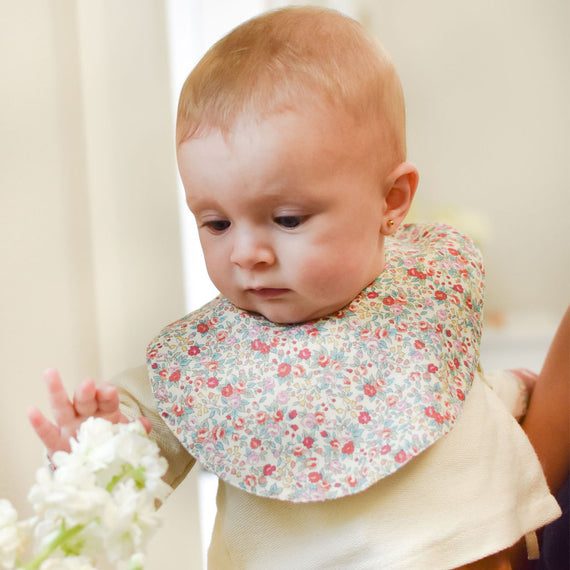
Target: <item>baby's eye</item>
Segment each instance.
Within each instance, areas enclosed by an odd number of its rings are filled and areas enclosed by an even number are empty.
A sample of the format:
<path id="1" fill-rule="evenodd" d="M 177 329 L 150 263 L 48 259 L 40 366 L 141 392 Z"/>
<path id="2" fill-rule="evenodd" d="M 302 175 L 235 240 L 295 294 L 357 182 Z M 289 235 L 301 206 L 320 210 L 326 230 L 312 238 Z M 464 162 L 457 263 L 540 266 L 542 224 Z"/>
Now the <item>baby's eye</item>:
<path id="1" fill-rule="evenodd" d="M 302 224 L 305 220 L 307 216 L 277 216 L 274 220 L 277 224 L 285 228 L 295 228 Z"/>
<path id="2" fill-rule="evenodd" d="M 229 220 L 211 220 L 213 221 L 208 221 L 203 224 L 203 226 L 208 228 L 214 232 L 222 232 L 229 228 L 231 224 Z"/>

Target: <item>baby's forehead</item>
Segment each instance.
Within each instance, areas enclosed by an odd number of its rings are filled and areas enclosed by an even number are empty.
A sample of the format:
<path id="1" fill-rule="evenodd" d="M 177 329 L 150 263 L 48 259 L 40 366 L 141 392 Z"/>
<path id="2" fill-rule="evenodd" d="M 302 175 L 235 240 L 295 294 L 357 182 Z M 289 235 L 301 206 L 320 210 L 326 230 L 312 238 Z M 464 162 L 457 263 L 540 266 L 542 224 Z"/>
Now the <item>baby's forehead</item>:
<path id="1" fill-rule="evenodd" d="M 247 146 L 251 140 L 267 140 L 268 133 L 282 140 L 290 147 L 304 146 L 304 142 L 309 139 L 315 141 L 308 153 L 327 153 L 328 147 L 343 148 L 343 155 L 350 156 L 365 164 L 369 164 L 388 161 L 392 165 L 399 157 L 399 137 L 394 137 L 389 120 L 384 121 L 380 119 L 371 120 L 371 116 L 356 114 L 350 107 L 337 102 L 333 102 L 314 94 L 279 107 L 269 107 L 259 110 L 244 112 L 238 115 L 229 123 L 204 125 L 200 132 L 188 140 L 211 136 L 220 137 L 230 150 L 240 146 Z M 288 119 L 287 128 L 294 122 L 294 130 L 285 130 L 283 121 Z M 244 132 L 248 133 L 248 138 L 243 137 Z"/>
<path id="2" fill-rule="evenodd" d="M 285 197 L 306 198 L 305 194 L 313 196 L 315 190 L 341 179 L 350 181 L 346 186 L 347 192 L 353 194 L 361 180 L 372 176 L 375 180 L 384 179 L 386 165 L 382 159 L 387 154 L 380 149 L 374 133 L 367 124 L 357 125 L 351 116 L 337 110 L 335 114 L 298 106 L 294 109 L 272 114 L 265 118 L 241 116 L 231 128 L 224 132 L 217 128 L 212 128 L 187 140 L 179 148 L 178 156 L 179 166 L 188 191 L 194 188 L 207 197 L 209 184 L 215 187 L 225 186 L 226 195 L 232 188 L 237 189 L 243 199 L 256 188 L 256 197 L 273 197 L 277 202 Z"/>
<path id="3" fill-rule="evenodd" d="M 291 134 L 299 140 L 314 138 L 315 134 L 319 135 L 319 146 L 326 147 L 336 138 L 346 139 L 354 137 L 357 132 L 360 138 L 371 141 L 373 137 L 377 140 L 377 121 L 370 121 L 354 113 L 350 107 L 340 102 L 333 102 L 316 92 L 289 102 L 284 101 L 279 104 L 271 104 L 253 109 L 248 109 L 234 116 L 230 122 L 220 122 L 214 121 L 204 124 L 200 130 L 187 140 L 211 136 L 220 137 L 228 145 L 235 144 L 238 138 L 243 145 L 245 132 L 251 141 L 270 134 L 278 138 L 286 138 L 293 144 Z"/>

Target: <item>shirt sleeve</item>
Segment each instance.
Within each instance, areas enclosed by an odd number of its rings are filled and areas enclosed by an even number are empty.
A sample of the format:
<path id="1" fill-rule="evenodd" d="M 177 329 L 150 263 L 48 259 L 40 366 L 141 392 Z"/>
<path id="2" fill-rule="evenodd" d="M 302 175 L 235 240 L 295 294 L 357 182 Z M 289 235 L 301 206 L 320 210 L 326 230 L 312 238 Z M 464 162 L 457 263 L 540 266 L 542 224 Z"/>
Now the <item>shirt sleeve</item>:
<path id="1" fill-rule="evenodd" d="M 195 458 L 191 456 L 174 435 L 159 415 L 152 392 L 146 366 L 140 366 L 128 370 L 115 377 L 111 381 L 117 388 L 119 393 L 120 407 L 123 414 L 132 420 L 142 416 L 149 418 L 152 425 L 151 437 L 158 445 L 163 456 L 167 459 L 169 467 L 164 479 L 174 489 L 186 476 L 195 463 Z"/>
<path id="2" fill-rule="evenodd" d="M 486 383 L 498 397 L 517 421 L 522 421 L 527 410 L 529 398 L 529 393 L 523 381 L 515 374 L 508 370 L 493 370 L 484 374 L 484 379 Z"/>

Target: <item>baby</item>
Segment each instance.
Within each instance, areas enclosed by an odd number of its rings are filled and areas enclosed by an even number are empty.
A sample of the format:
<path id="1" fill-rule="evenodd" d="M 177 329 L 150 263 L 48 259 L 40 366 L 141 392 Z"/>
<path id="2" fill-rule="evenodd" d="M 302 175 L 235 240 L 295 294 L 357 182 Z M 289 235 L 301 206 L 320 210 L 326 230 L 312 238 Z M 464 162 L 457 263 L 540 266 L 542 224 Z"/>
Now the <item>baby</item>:
<path id="1" fill-rule="evenodd" d="M 209 554 L 210 568 L 391 568 L 454 568 L 479 561 L 480 568 L 504 568 L 501 554 L 484 560 L 557 517 L 560 512 L 546 485 L 538 461 L 522 431 L 478 375 L 478 352 L 481 323 L 483 270 L 477 250 L 469 240 L 448 226 L 402 226 L 418 184 L 418 170 L 406 160 L 404 100 L 398 76 L 387 53 L 358 23 L 335 12 L 316 8 L 287 8 L 265 14 L 236 28 L 206 54 L 186 80 L 180 98 L 177 127 L 178 163 L 189 206 L 196 219 L 209 274 L 222 296 L 166 328 L 149 344 L 147 366 L 125 373 L 115 381 L 119 388 L 83 383 L 70 403 L 54 370 L 47 377 L 57 426 L 50 423 L 35 409 L 29 417 L 50 452 L 66 448 L 79 423 L 92 414 L 123 422 L 142 415 L 169 461 L 168 482 L 176 486 L 196 461 L 219 476 L 218 513 Z"/>

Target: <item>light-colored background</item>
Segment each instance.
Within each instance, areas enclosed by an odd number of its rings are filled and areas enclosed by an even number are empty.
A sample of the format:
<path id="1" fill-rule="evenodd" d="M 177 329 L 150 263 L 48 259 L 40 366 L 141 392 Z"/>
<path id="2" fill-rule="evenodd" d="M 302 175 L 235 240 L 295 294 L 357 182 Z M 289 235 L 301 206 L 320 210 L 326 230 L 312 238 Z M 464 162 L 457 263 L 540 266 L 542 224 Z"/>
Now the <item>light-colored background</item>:
<path id="1" fill-rule="evenodd" d="M 2 366 L 0 496 L 8 497 L 28 516 L 25 495 L 43 454 L 25 419 L 25 409 L 31 402 L 46 407 L 40 371 L 57 364 L 71 388 L 82 377 L 108 378 L 120 371 L 143 362 L 145 345 L 160 327 L 180 316 L 196 299 L 185 293 L 185 282 L 203 281 L 200 258 L 180 245 L 193 240 L 187 217 L 180 215 L 173 142 L 172 93 L 204 47 L 233 24 L 265 8 L 286 4 L 269 1 L 175 0 L 0 0 L 0 193 L 0 359 Z M 406 94 L 409 120 L 409 156 L 420 168 L 421 180 L 417 216 L 445 215 L 475 232 L 483 244 L 488 274 L 487 313 L 506 327 L 486 334 L 496 341 L 491 364 L 502 365 L 502 355 L 522 362 L 532 349 L 540 356 L 556 321 L 569 301 L 569 68 L 569 3 L 565 0 L 396 1 L 348 0 L 327 3 L 363 19 L 382 39 L 398 64 Z M 167 524 L 153 543 L 148 568 L 201 568 L 195 473 L 166 508 Z"/>

